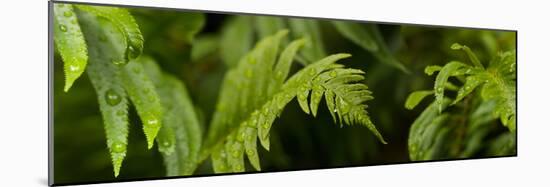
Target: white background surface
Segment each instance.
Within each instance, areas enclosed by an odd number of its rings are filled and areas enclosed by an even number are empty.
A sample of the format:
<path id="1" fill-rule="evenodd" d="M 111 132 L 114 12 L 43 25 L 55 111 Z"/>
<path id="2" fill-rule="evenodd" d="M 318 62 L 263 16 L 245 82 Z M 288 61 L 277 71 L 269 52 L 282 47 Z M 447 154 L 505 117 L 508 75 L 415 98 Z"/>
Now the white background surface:
<path id="1" fill-rule="evenodd" d="M 382 166 L 261 174 L 164 180 L 97 185 L 90 186 L 251 186 L 308 186 L 312 185 L 333 186 L 473 186 L 550 186 L 549 178 L 550 168 L 550 112 L 549 108 L 550 66 L 549 28 L 550 6 L 542 3 L 531 3 L 527 0 L 511 2 L 499 1 L 495 2 L 466 0 L 445 2 L 439 0 L 427 1 L 403 1 L 385 0 L 373 2 L 362 0 L 271 0 L 191 0 L 98 0 L 97 2 L 195 9 L 273 14 L 396 22 L 508 29 L 519 30 L 518 41 L 518 102 L 519 157 L 509 158 Z M 2 2 L 0 14 L 0 139 L 0 186 L 47 186 L 47 0 L 12 0 Z"/>

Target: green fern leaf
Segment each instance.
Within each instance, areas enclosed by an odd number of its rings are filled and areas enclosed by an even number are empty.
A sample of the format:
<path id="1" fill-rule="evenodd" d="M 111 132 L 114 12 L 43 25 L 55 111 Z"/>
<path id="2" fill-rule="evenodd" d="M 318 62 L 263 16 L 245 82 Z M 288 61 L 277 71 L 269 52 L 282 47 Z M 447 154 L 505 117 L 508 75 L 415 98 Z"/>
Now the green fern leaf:
<path id="1" fill-rule="evenodd" d="M 153 144 L 158 132 L 162 125 L 162 114 L 160 100 L 153 84 L 149 77 L 144 73 L 144 69 L 142 64 L 133 60 L 121 70 L 121 80 L 123 81 L 124 87 L 128 94 L 130 99 L 135 107 L 142 122 L 144 131 L 148 145 L 148 149 L 152 148 Z"/>
<path id="2" fill-rule="evenodd" d="M 502 123 L 512 131 L 515 131 L 516 125 L 516 51 L 511 51 L 509 52 L 501 53 L 492 61 L 487 69 L 486 74 L 487 79 L 481 92 L 484 99 L 493 99 L 497 101 L 497 110 L 493 113 L 500 118 Z"/>
<path id="3" fill-rule="evenodd" d="M 436 99 L 436 103 L 438 103 L 439 112 L 443 111 L 443 104 L 445 85 L 447 84 L 448 78 L 457 74 L 455 73 L 460 71 L 458 70 L 467 66 L 466 65 L 460 62 L 456 61 L 452 61 L 452 62 L 446 64 L 440 71 L 437 76 L 435 81 L 434 88 Z"/>
<path id="4" fill-rule="evenodd" d="M 231 70 L 226 74 L 218 101 L 218 105 L 212 121 L 206 141 L 206 146 L 201 155 L 201 160 L 211 154 L 213 168 L 216 173 L 244 171 L 244 155 L 246 154 L 251 164 L 256 170 L 261 170 L 256 145 L 257 138 L 264 148 L 269 150 L 269 131 L 274 121 L 281 113 L 284 108 L 295 96 L 306 113 L 310 112 L 315 115 L 322 96 L 329 97 L 326 102 L 331 102 L 329 110 L 334 111 L 334 121 L 338 117 L 340 124 L 360 124 L 367 127 L 384 143 L 382 137 L 370 120 L 364 102 L 373 98 L 365 85 L 357 82 L 364 79 L 362 71 L 353 69 L 344 69 L 344 65 L 334 64 L 339 60 L 351 56 L 347 54 L 338 54 L 329 56 L 307 66 L 286 80 L 293 57 L 301 46 L 307 42 L 303 39 L 291 42 L 288 46 L 280 55 L 277 62 L 278 47 L 287 31 L 281 31 L 276 34 L 265 38 L 259 42 L 253 50 L 242 58 L 237 67 Z"/>
<path id="5" fill-rule="evenodd" d="M 253 23 L 249 18 L 243 17 L 239 17 L 228 21 L 223 27 L 221 37 L 220 43 L 221 55 L 223 62 L 229 67 L 235 67 L 239 61 L 241 57 L 245 54 L 252 48 L 253 42 L 253 29 L 249 26 Z"/>
<path id="6" fill-rule="evenodd" d="M 95 16 L 82 12 L 77 11 L 77 15 L 81 21 L 82 29 L 86 40 L 89 45 L 89 51 L 90 59 L 87 70 L 88 75 L 97 94 L 101 113 L 103 118 L 105 131 L 107 139 L 107 146 L 109 149 L 112 161 L 115 177 L 119 175 L 120 168 L 125 157 L 126 153 L 128 130 L 128 102 L 126 92 L 124 88 L 123 82 L 120 77 L 120 72 L 118 67 L 109 61 L 117 54 L 113 53 L 115 47 L 110 43 L 103 42 L 100 38 L 100 33 L 105 32 L 101 28 L 100 24 Z"/>
<path id="7" fill-rule="evenodd" d="M 67 92 L 75 81 L 79 78 L 84 71 L 86 67 L 88 59 L 88 52 L 85 40 L 80 27 L 78 23 L 78 19 L 74 12 L 72 5 L 68 4 L 54 4 L 54 37 L 55 45 L 64 62 L 65 82 L 64 91 Z"/>
<path id="8" fill-rule="evenodd" d="M 434 94 L 435 93 L 431 90 L 425 90 L 421 91 L 416 91 L 410 94 L 407 99 L 405 103 L 405 108 L 411 110 L 415 107 L 427 96 Z"/>
<path id="9" fill-rule="evenodd" d="M 346 38 L 365 49 L 372 52 L 376 52 L 378 50 L 378 46 L 369 32 L 362 28 L 363 25 L 358 23 L 348 22 L 336 21 L 332 21 L 333 24 L 338 31 L 339 32 Z"/>
<path id="10" fill-rule="evenodd" d="M 449 98 L 442 101 L 443 106 L 436 102 L 434 102 L 424 110 L 420 116 L 414 121 L 409 132 L 408 146 L 409 150 L 409 155 L 410 159 L 414 161 L 425 160 L 431 160 L 438 157 L 436 156 L 441 152 L 436 148 L 439 147 L 436 143 L 442 142 L 443 137 L 449 130 L 445 123 L 447 118 L 449 117 L 449 114 L 439 112 L 440 108 L 441 107 L 445 108 L 450 102 Z"/>
<path id="11" fill-rule="evenodd" d="M 152 80 L 161 99 L 163 114 L 163 125 L 157 137 L 157 142 L 159 149 L 163 156 L 168 176 L 192 175 L 198 164 L 198 155 L 202 142 L 202 134 L 199 122 L 191 101 L 184 84 L 176 78 L 170 75 L 163 73 L 155 62 L 151 58 L 145 57 L 140 57 L 139 62 L 145 67 L 145 72 Z"/>
<path id="12" fill-rule="evenodd" d="M 143 50 L 143 42 L 144 40 L 138 25 L 134 18 L 132 16 L 127 10 L 123 8 L 102 6 L 80 5 L 74 5 L 79 9 L 93 14 L 97 16 L 105 19 L 111 22 L 124 37 L 125 48 L 124 57 L 123 61 L 118 62 L 125 64 L 129 62 L 129 60 L 137 58 L 141 54 Z"/>

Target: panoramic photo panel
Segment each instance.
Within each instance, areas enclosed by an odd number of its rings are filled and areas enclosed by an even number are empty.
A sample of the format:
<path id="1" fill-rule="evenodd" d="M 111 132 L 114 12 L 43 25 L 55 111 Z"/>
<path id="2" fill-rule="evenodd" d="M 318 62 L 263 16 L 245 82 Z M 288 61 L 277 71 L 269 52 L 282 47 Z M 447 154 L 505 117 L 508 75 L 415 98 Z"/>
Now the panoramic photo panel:
<path id="1" fill-rule="evenodd" d="M 360 21 L 326 19 L 121 6 L 68 3 L 50 3 L 51 57 L 51 106 L 50 185 L 78 184 L 231 174 L 318 169 L 517 156 L 516 109 L 516 31 Z"/>

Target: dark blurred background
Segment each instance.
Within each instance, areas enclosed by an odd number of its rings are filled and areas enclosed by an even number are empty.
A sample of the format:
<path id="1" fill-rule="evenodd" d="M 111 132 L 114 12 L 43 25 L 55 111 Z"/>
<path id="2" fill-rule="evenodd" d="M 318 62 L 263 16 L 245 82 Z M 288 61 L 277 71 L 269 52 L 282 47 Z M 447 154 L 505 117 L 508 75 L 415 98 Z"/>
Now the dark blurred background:
<path id="1" fill-rule="evenodd" d="M 339 35 L 328 21 L 320 21 L 323 43 L 328 54 L 342 52 L 351 53 L 353 57 L 340 62 L 347 66 L 364 70 L 366 74 L 366 83 L 376 98 L 368 103 L 371 118 L 389 144 L 383 146 L 368 129 L 360 126 L 341 126 L 334 124 L 322 100 L 317 118 L 302 112 L 296 101 L 291 102 L 273 125 L 271 137 L 272 146 L 269 152 L 259 147 L 262 171 L 275 171 L 371 165 L 408 162 L 407 142 L 409 127 L 427 104 L 422 102 L 420 107 L 411 111 L 404 108 L 405 99 L 413 90 L 432 89 L 434 78 L 424 74 L 424 67 L 428 65 L 442 65 L 452 60 L 467 60 L 462 53 L 450 50 L 450 45 L 456 42 L 467 45 L 477 54 L 481 61 L 487 62 L 499 51 L 515 49 L 515 32 L 406 25 L 397 24 L 393 25 L 379 24 L 379 28 L 390 50 L 412 73 L 407 74 L 377 61 L 372 54 Z M 148 9 L 131 9 L 131 13 L 137 19 L 145 39 L 144 54 L 151 56 L 160 64 L 164 71 L 171 73 L 184 81 L 198 112 L 204 133 L 208 128 L 218 95 L 219 87 L 224 74 L 228 68 L 220 59 L 219 38 L 222 27 L 231 17 L 238 16 L 255 17 L 250 15 L 201 14 L 182 11 Z M 54 157 L 55 179 L 56 183 L 107 181 L 114 180 L 103 125 L 95 92 L 86 74 L 79 78 L 68 93 L 63 92 L 63 79 L 62 62 L 59 56 L 55 53 L 54 78 Z M 134 109 L 130 106 L 130 129 L 128 151 L 118 179 L 127 179 L 161 177 L 166 176 L 161 156 L 156 148 L 148 150 L 138 117 Z M 212 170 L 209 159 L 196 170 L 197 175 L 211 174 Z M 208 50 L 201 55 L 193 56 L 193 48 L 198 41 Z M 188 33 L 189 27 L 200 28 L 197 33 Z M 303 67 L 300 63 L 294 63 L 293 72 Z M 259 37 L 254 35 L 254 41 L 258 41 Z M 204 20 L 197 22 L 188 20 Z"/>

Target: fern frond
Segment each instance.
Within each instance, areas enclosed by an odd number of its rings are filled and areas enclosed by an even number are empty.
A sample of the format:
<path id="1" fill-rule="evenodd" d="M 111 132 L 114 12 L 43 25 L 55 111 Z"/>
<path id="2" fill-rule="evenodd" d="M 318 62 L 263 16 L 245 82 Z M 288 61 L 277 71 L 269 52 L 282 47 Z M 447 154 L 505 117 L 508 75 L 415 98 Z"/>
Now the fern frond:
<path id="1" fill-rule="evenodd" d="M 191 101 L 184 84 L 176 78 L 170 75 L 163 73 L 155 62 L 151 58 L 145 57 L 140 57 L 139 62 L 145 67 L 145 72 L 152 80 L 161 99 L 163 114 L 163 125 L 157 137 L 157 142 L 159 149 L 163 156 L 168 176 L 192 175 L 198 164 L 198 155 L 202 142 L 202 134 L 199 122 Z"/>
<path id="2" fill-rule="evenodd" d="M 425 160 L 430 160 L 437 159 L 441 151 L 438 150 L 438 143 L 444 142 L 444 137 L 448 132 L 450 127 L 446 123 L 447 118 L 449 118 L 449 114 L 445 113 L 440 113 L 439 111 L 441 107 L 445 108 L 450 102 L 449 98 L 442 101 L 442 107 L 440 103 L 434 102 L 425 109 L 421 114 L 413 123 L 409 132 L 408 144 L 409 156 L 412 161 Z"/>
<path id="3" fill-rule="evenodd" d="M 416 91 L 410 94 L 407 99 L 405 103 L 405 108 L 411 110 L 415 107 L 427 96 L 434 94 L 435 93 L 431 90 L 424 90 L 420 91 Z"/>
<path id="4" fill-rule="evenodd" d="M 116 55 L 113 51 L 113 45 L 100 41 L 99 34 L 104 32 L 101 28 L 95 16 L 82 12 L 77 11 L 78 16 L 81 20 L 82 30 L 88 44 L 90 59 L 87 70 L 88 75 L 97 94 L 101 113 L 103 118 L 104 126 L 107 139 L 107 144 L 111 157 L 115 177 L 119 175 L 120 168 L 125 157 L 126 153 L 128 130 L 128 98 L 122 81 L 119 74 L 120 74 L 118 67 L 110 62 L 111 58 Z"/>
<path id="5" fill-rule="evenodd" d="M 137 109 L 139 116 L 143 124 L 143 128 L 148 144 L 148 148 L 152 147 L 158 132 L 162 125 L 162 113 L 159 97 L 151 80 L 144 72 L 142 64 L 133 60 L 125 66 L 112 62 L 113 59 L 118 59 L 125 54 L 127 49 L 124 42 L 125 38 L 123 33 L 118 32 L 117 24 L 109 21 L 104 21 L 99 17 L 91 13 L 85 11 L 77 10 L 76 12 L 81 22 L 82 29 L 90 52 L 90 61 L 88 73 L 90 78 L 99 98 L 100 107 L 106 128 L 107 140 L 113 162 L 115 177 L 119 174 L 120 167 L 126 153 L 128 126 L 127 98 L 129 98 Z"/>
<path id="6" fill-rule="evenodd" d="M 411 127 L 408 140 L 409 154 L 411 160 L 428 160 L 461 157 L 469 157 L 480 149 L 480 142 L 487 137 L 490 129 L 488 123 L 499 118 L 502 124 L 508 128 L 510 132 L 503 134 L 497 139 L 489 143 L 490 147 L 489 154 L 494 156 L 512 152 L 515 145 L 515 136 L 514 138 L 516 116 L 515 111 L 516 91 L 515 82 L 516 62 L 515 51 L 500 53 L 490 62 L 488 68 L 484 67 L 469 47 L 458 44 L 454 44 L 450 47 L 455 50 L 463 50 L 474 66 L 456 61 L 449 62 L 444 66 L 427 66 L 424 73 L 430 75 L 438 71 L 434 86 L 434 90 L 436 97 L 435 101 L 417 118 Z M 480 97 L 471 97 L 470 100 L 478 98 L 476 103 L 467 101 L 461 107 L 465 107 L 463 115 L 452 115 L 443 111 L 450 105 L 456 105 L 466 97 L 475 93 L 479 93 Z M 407 100 L 406 108 L 411 109 L 427 95 L 431 95 L 432 91 L 418 91 L 412 93 Z M 453 77 L 464 84 L 459 89 L 449 85 L 448 79 Z M 444 89 L 451 91 L 457 91 L 456 97 L 452 103 L 450 98 L 444 96 Z M 458 146 L 441 145 L 436 142 L 454 142 Z M 462 131 L 466 135 L 448 134 L 457 130 Z M 474 92 L 477 87 L 481 87 L 481 92 Z M 466 113 L 470 109 L 475 109 L 471 114 Z"/>
<path id="7" fill-rule="evenodd" d="M 143 129 L 147 141 L 148 149 L 151 149 L 154 144 L 154 141 L 162 124 L 162 115 L 160 99 L 150 78 L 145 74 L 143 65 L 135 60 L 131 60 L 122 70 L 120 74 L 124 87 L 137 111 L 143 125 Z"/>
<path id="8" fill-rule="evenodd" d="M 80 5 L 74 5 L 79 9 L 88 12 L 97 16 L 105 19 L 112 23 L 117 29 L 117 31 L 121 33 L 124 38 L 123 42 L 125 43 L 124 60 L 119 62 L 125 64 L 129 62 L 129 60 L 137 58 L 141 54 L 143 50 L 143 42 L 144 40 L 138 25 L 134 18 L 129 12 L 129 11 L 123 8 L 102 6 Z"/>
<path id="9" fill-rule="evenodd" d="M 88 51 L 85 40 L 83 35 L 72 5 L 68 4 L 54 4 L 54 39 L 56 48 L 63 60 L 64 64 L 65 82 L 64 91 L 67 92 L 75 81 L 79 78 L 84 71 L 86 67 L 88 59 Z"/>
<path id="10" fill-rule="evenodd" d="M 516 112 L 516 79 L 515 75 L 516 71 L 516 57 L 515 51 L 511 51 L 498 54 L 490 63 L 488 68 L 485 68 L 472 51 L 466 46 L 454 43 L 451 47 L 452 49 L 465 51 L 472 62 L 474 66 L 469 65 L 456 61 L 448 63 L 439 70 L 434 87 L 436 98 L 436 102 L 440 103 L 440 109 L 444 94 L 445 86 L 449 77 L 456 77 L 460 79 L 465 79 L 464 84 L 458 91 L 456 99 L 452 102 L 455 104 L 474 91 L 478 87 L 482 87 L 481 95 L 485 100 L 489 100 L 493 99 L 497 100 L 497 110 L 493 113 L 500 118 L 503 125 L 507 126 L 511 131 L 515 131 Z M 435 66 L 433 67 L 428 66 L 425 71 L 429 74 L 433 73 L 432 71 L 440 69 Z"/>
<path id="11" fill-rule="evenodd" d="M 307 66 L 286 80 L 293 57 L 301 46 L 306 43 L 304 39 L 291 42 L 283 51 L 277 60 L 278 48 L 282 39 L 288 31 L 281 31 L 276 34 L 265 38 L 259 42 L 253 50 L 242 58 L 238 66 L 227 73 L 222 86 L 217 108 L 209 132 L 201 158 L 204 159 L 211 154 L 214 171 L 218 173 L 227 172 L 244 172 L 244 155 L 246 154 L 252 166 L 257 170 L 261 169 L 258 156 L 256 143 L 258 138 L 264 148 L 269 150 L 269 131 L 276 117 L 280 115 L 285 106 L 296 96 L 303 111 L 315 116 L 321 99 L 324 95 L 332 117 L 341 124 L 359 124 L 367 127 L 384 143 L 382 137 L 370 120 L 364 102 L 372 99 L 371 92 L 367 90 L 367 86 L 357 82 L 364 79 L 362 71 L 354 69 L 345 69 L 343 65 L 334 63 L 339 60 L 351 56 L 347 54 L 337 54 L 329 56 Z"/>

